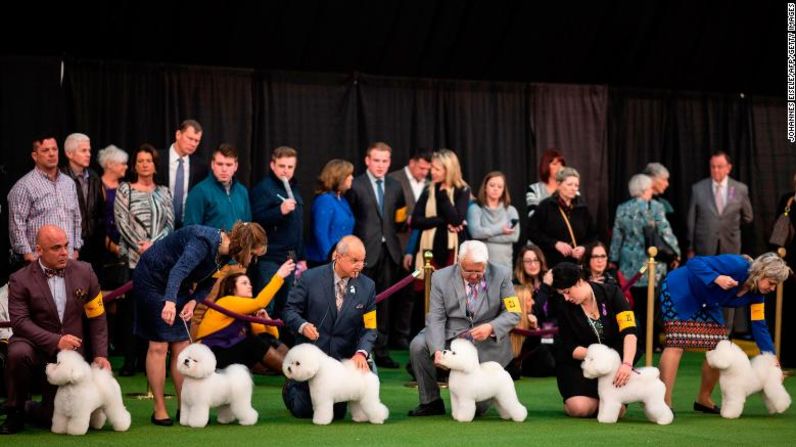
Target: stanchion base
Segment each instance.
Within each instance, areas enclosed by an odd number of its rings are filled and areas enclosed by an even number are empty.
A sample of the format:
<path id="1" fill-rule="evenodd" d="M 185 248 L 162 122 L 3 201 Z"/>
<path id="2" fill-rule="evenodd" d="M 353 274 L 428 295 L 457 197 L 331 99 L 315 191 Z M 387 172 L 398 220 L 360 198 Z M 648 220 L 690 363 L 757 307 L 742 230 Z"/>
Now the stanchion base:
<path id="1" fill-rule="evenodd" d="M 125 397 L 134 399 L 143 400 L 152 400 L 154 397 L 152 393 L 151 392 L 147 392 L 145 393 L 125 393 Z M 164 399 L 170 399 L 174 397 L 174 395 L 168 394 L 164 394 Z"/>
<path id="2" fill-rule="evenodd" d="M 415 390 L 418 386 L 418 385 L 416 381 L 409 381 L 404 383 L 404 387 L 411 388 L 415 388 Z M 448 383 L 446 382 L 437 382 L 438 385 L 440 389 L 447 389 L 448 387 Z"/>

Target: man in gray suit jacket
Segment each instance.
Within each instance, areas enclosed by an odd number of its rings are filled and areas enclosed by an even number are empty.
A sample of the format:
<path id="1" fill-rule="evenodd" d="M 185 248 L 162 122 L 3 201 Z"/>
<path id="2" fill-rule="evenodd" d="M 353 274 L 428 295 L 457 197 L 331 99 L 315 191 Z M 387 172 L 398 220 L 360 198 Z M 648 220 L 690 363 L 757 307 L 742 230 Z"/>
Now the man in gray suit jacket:
<path id="1" fill-rule="evenodd" d="M 433 274 L 429 313 L 426 320 L 426 327 L 411 341 L 410 356 L 418 386 L 420 405 L 408 413 L 411 417 L 444 414 L 445 410 L 437 382 L 436 368 L 442 352 L 455 337 L 467 337 L 472 339 L 478 351 L 480 362 L 495 361 L 505 366 L 512 360 L 512 351 L 509 333 L 520 320 L 520 307 L 512 285 L 510 269 L 489 262 L 487 247 L 483 242 L 471 240 L 463 243 L 459 251 L 459 263 L 442 269 Z M 486 405 L 479 405 L 479 414 L 486 410 Z"/>
<path id="2" fill-rule="evenodd" d="M 741 252 L 741 223 L 747 224 L 753 220 L 753 212 L 746 185 L 729 177 L 732 167 L 730 157 L 725 152 L 715 152 L 710 159 L 711 178 L 704 179 L 693 185 L 687 220 L 688 230 L 688 240 L 690 244 L 689 257 L 696 255 L 702 256 L 731 253 L 736 254 Z"/>
<path id="3" fill-rule="evenodd" d="M 729 177 L 732 167 L 730 156 L 722 151 L 713 152 L 710 161 L 710 169 L 711 177 L 702 180 L 693 185 L 687 220 L 689 248 L 688 257 L 699 256 L 709 256 L 721 254 L 737 254 L 741 252 L 741 223 L 748 224 L 753 220 L 753 210 L 749 198 L 747 186 Z M 741 333 L 748 332 L 745 309 L 724 308 L 724 315 L 728 330 L 734 329 Z"/>

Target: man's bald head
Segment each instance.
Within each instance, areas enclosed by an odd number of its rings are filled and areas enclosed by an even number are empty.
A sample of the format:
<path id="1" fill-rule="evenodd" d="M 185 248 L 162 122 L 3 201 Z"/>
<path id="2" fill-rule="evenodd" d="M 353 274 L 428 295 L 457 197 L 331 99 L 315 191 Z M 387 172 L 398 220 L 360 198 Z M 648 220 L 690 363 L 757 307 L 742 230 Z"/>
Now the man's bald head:
<path id="1" fill-rule="evenodd" d="M 360 272 L 364 268 L 364 264 L 366 252 L 363 242 L 356 236 L 350 235 L 342 238 L 338 243 L 333 254 L 333 259 L 335 262 L 335 270 L 341 278 L 353 277 L 357 277 Z"/>
<path id="2" fill-rule="evenodd" d="M 36 238 L 36 250 L 40 260 L 45 267 L 56 269 L 60 269 L 65 267 L 67 263 L 69 255 L 69 243 L 66 233 L 60 227 L 53 225 L 44 225 L 38 230 Z"/>

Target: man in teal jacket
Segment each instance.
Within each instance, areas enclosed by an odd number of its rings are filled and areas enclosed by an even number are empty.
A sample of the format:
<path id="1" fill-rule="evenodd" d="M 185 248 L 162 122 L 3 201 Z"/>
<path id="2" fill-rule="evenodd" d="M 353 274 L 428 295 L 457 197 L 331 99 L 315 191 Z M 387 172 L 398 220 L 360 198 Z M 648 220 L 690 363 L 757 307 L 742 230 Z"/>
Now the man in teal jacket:
<path id="1" fill-rule="evenodd" d="M 229 144 L 223 143 L 212 153 L 211 169 L 212 173 L 194 187 L 188 194 L 183 222 L 185 226 L 199 224 L 213 227 L 229 232 L 236 221 L 250 222 L 252 218 L 248 191 L 246 187 L 233 178 L 238 166 L 238 154 L 236 148 Z"/>

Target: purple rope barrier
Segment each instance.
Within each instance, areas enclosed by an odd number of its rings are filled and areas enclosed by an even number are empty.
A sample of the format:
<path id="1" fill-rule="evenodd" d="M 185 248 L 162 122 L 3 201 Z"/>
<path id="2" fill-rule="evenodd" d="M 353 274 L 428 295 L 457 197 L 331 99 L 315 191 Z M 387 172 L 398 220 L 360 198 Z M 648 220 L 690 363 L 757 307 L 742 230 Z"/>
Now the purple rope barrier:
<path id="1" fill-rule="evenodd" d="M 133 287 L 133 281 L 128 281 L 127 283 L 103 296 L 103 301 L 106 302 L 112 301 L 120 296 L 125 294 L 130 291 Z"/>
<path id="2" fill-rule="evenodd" d="M 629 280 L 627 282 L 624 286 L 621 287 L 623 293 L 628 291 L 646 272 L 647 268 L 646 264 L 642 266 L 642 267 L 633 277 Z"/>
<path id="3" fill-rule="evenodd" d="M 527 337 L 531 336 L 535 336 L 542 337 L 548 335 L 554 335 L 558 333 L 558 328 L 554 328 L 533 330 L 528 330 L 519 328 L 515 328 L 510 332 Z"/>
<path id="4" fill-rule="evenodd" d="M 377 304 L 388 298 L 392 295 L 412 282 L 416 278 L 422 273 L 418 270 L 415 271 L 403 278 L 399 281 L 377 295 L 375 300 L 376 304 Z"/>

